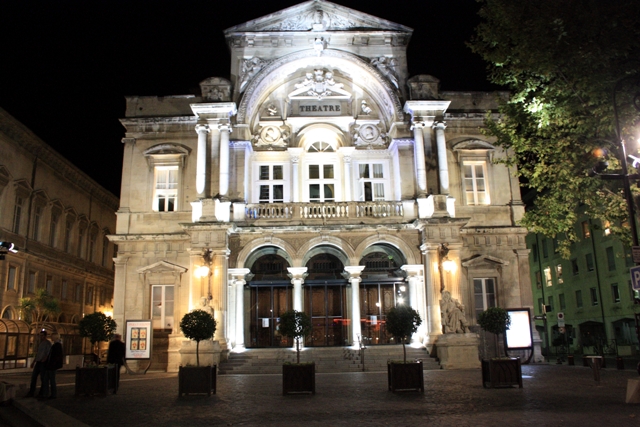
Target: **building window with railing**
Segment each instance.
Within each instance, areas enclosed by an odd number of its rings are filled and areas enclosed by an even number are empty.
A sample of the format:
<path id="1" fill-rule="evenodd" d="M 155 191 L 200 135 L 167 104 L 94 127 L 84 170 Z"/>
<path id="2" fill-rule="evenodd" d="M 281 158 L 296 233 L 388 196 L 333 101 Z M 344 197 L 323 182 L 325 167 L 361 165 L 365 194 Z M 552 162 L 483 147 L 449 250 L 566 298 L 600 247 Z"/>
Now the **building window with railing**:
<path id="1" fill-rule="evenodd" d="M 361 163 L 358 165 L 359 183 L 359 201 L 381 201 L 385 200 L 385 190 L 386 182 L 385 165 L 382 163 L 375 163 Z"/>
<path id="2" fill-rule="evenodd" d="M 282 203 L 289 200 L 285 195 L 288 194 L 288 174 L 284 164 L 256 164 L 254 169 L 256 178 L 254 186 L 254 192 L 257 196 L 257 201 L 254 196 L 254 201 L 260 203 Z"/>

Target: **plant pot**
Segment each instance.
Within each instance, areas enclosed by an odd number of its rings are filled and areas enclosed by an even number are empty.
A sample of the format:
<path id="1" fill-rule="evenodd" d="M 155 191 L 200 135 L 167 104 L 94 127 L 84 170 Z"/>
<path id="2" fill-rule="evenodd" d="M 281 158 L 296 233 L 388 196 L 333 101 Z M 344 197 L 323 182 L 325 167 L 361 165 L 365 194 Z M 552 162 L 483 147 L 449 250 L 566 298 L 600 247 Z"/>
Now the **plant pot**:
<path id="1" fill-rule="evenodd" d="M 283 364 L 283 395 L 294 393 L 308 393 L 315 394 L 315 363 L 310 363 L 306 364 Z"/>
<path id="2" fill-rule="evenodd" d="M 193 394 L 206 394 L 209 396 L 216 393 L 217 377 L 217 367 L 215 366 L 194 367 L 194 366 L 179 367 L 179 396 Z"/>
<path id="3" fill-rule="evenodd" d="M 102 394 L 106 395 L 110 389 L 115 392 L 117 384 L 116 366 L 99 366 L 101 367 L 84 368 L 76 367 L 75 390 L 75 395 L 85 394 L 87 395 Z"/>
<path id="4" fill-rule="evenodd" d="M 414 390 L 424 392 L 424 378 L 423 365 L 421 361 L 403 363 L 401 362 L 388 362 L 388 387 L 392 392 L 410 390 Z"/>
<path id="5" fill-rule="evenodd" d="M 482 377 L 483 387 L 487 388 L 506 387 L 517 385 L 521 388 L 523 387 L 522 378 L 521 363 L 520 358 L 496 358 L 488 360 L 482 360 Z"/>

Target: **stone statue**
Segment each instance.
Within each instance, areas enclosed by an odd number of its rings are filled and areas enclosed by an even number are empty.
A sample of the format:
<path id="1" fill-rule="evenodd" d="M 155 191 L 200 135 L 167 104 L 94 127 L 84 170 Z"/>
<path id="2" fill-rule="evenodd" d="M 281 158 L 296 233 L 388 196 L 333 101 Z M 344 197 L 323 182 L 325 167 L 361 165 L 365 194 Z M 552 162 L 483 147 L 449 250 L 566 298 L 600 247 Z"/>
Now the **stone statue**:
<path id="1" fill-rule="evenodd" d="M 361 112 L 366 115 L 367 115 L 371 114 L 372 110 L 367 104 L 366 100 L 362 100 L 361 105 Z"/>
<path id="2" fill-rule="evenodd" d="M 469 331 L 468 323 L 464 311 L 464 306 L 457 300 L 452 298 L 450 291 L 444 291 L 440 303 L 442 321 L 443 333 L 447 334 L 450 333 L 468 333 Z"/>
<path id="3" fill-rule="evenodd" d="M 209 300 L 208 298 L 204 296 L 200 298 L 200 302 L 201 306 L 200 305 L 199 309 L 204 311 L 211 315 L 211 316 L 215 318 L 215 310 L 209 304 Z"/>
<path id="4" fill-rule="evenodd" d="M 371 64 L 377 68 L 384 76 L 388 78 L 391 83 L 397 88 L 399 88 L 399 82 L 394 69 L 396 65 L 395 59 L 389 59 L 383 56 L 371 59 Z"/>
<path id="5" fill-rule="evenodd" d="M 240 92 L 244 91 L 245 87 L 254 76 L 266 65 L 266 61 L 256 57 L 251 58 L 243 61 L 242 66 L 240 81 Z"/>

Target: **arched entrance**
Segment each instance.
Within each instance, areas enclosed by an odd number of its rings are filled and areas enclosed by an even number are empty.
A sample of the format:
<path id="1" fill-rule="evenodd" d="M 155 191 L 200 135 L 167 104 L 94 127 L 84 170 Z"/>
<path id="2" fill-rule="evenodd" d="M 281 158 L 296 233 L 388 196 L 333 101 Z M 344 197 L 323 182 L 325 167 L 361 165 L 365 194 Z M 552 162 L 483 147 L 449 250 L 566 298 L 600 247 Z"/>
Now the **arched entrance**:
<path id="1" fill-rule="evenodd" d="M 291 340 L 284 337 L 279 333 L 279 318 L 282 313 L 293 308 L 292 293 L 292 287 L 287 274 L 287 268 L 289 264 L 285 258 L 274 249 L 256 259 L 251 268 L 252 279 L 249 283 L 250 300 L 249 321 L 249 340 L 247 346 L 256 348 L 263 347 L 288 347 L 292 345 Z"/>
<path id="2" fill-rule="evenodd" d="M 394 337 L 389 334 L 386 329 L 386 317 L 390 309 L 394 307 L 399 303 L 410 305 L 408 287 L 404 280 L 404 273 L 400 268 L 406 262 L 403 256 L 396 248 L 385 245 L 371 246 L 365 253 L 359 264 L 365 266 L 362 275 L 362 282 L 360 286 L 360 305 L 362 340 L 363 345 L 372 345 L 391 344 L 395 343 Z"/>
<path id="3" fill-rule="evenodd" d="M 305 341 L 306 346 L 341 346 L 348 345 L 349 338 L 348 329 L 346 290 L 347 281 L 343 278 L 344 264 L 338 257 L 330 253 L 323 252 L 311 257 L 307 264 L 308 275 L 305 280 L 304 297 L 304 311 L 310 315 L 312 320 L 312 334 Z"/>

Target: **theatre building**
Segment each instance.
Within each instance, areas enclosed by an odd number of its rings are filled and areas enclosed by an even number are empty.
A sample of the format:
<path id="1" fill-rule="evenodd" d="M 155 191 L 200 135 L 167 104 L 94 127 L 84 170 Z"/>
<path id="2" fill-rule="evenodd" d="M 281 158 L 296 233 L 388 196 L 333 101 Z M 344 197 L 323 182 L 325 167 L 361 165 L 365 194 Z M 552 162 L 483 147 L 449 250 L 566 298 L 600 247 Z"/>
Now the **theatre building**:
<path id="1" fill-rule="evenodd" d="M 323 0 L 309 1 L 228 29 L 224 33 L 231 55 L 229 77 L 211 77 L 201 82 L 199 94 L 158 97 L 127 97 L 122 186 L 116 233 L 109 237 L 118 246 L 115 271 L 114 317 L 120 326 L 128 319 L 152 319 L 157 346 L 153 356 L 171 372 L 180 365 L 180 318 L 195 307 L 212 310 L 218 323 L 215 339 L 220 342 L 223 359 L 230 350 L 291 346 L 278 332 L 279 314 L 291 308 L 310 314 L 314 331 L 305 341 L 305 347 L 383 345 L 395 343 L 385 329 L 385 316 L 394 305 L 407 304 L 416 309 L 424 320 L 412 343 L 430 349 L 442 333 L 440 294 L 447 290 L 465 306 L 468 322 L 474 326 L 477 313 L 491 306 L 533 308 L 525 229 L 516 225 L 524 211 L 515 172 L 497 161 L 506 155 L 480 132 L 485 114 L 496 111 L 498 93 L 439 91 L 439 80 L 429 75 L 408 76 L 406 51 L 413 29 Z"/>

